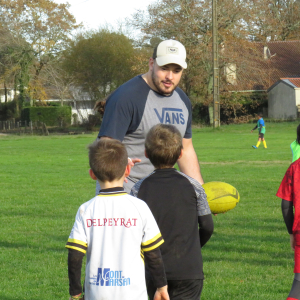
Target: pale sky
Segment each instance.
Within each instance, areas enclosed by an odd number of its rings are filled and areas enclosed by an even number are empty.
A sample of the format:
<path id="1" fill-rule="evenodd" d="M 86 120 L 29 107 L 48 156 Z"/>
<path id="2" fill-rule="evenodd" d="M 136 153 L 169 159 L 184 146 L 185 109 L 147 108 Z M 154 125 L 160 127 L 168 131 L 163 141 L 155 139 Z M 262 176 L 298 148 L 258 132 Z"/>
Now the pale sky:
<path id="1" fill-rule="evenodd" d="M 53 0 L 54 2 L 59 3 L 64 3 L 68 2 L 71 6 L 68 10 L 72 13 L 76 19 L 77 23 L 83 23 L 85 29 L 97 29 L 101 26 L 108 24 L 112 25 L 114 28 L 117 24 L 117 22 L 125 19 L 125 17 L 130 17 L 138 9 L 146 10 L 147 6 L 152 3 L 157 1 L 153 0 L 67 0 Z"/>

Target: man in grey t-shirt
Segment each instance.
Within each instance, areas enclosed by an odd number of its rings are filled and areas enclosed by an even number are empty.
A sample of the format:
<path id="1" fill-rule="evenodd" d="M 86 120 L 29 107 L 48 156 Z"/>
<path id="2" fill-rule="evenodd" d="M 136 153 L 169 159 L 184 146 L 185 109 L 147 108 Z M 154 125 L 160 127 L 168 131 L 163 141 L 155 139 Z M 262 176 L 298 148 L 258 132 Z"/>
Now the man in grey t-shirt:
<path id="1" fill-rule="evenodd" d="M 190 100 L 186 95 L 178 86 L 184 69 L 187 69 L 185 48 L 180 42 L 173 40 L 167 40 L 160 43 L 154 51 L 153 56 L 149 60 L 149 69 L 147 73 L 137 76 L 125 83 L 113 92 L 106 101 L 105 111 L 102 124 L 97 138 L 106 137 L 114 138 L 121 141 L 125 144 L 128 154 L 131 159 L 130 163 L 133 167 L 127 181 L 124 184 L 125 191 L 129 192 L 134 184 L 139 180 L 146 176 L 154 170 L 153 166 L 144 154 L 144 144 L 146 136 L 151 127 L 159 123 L 167 124 L 171 124 L 177 127 L 183 137 L 183 155 L 177 162 L 179 167 L 182 172 L 203 184 L 199 163 L 193 146 L 191 125 L 192 119 L 192 110 Z M 96 194 L 99 192 L 100 188 L 98 185 L 96 189 Z"/>

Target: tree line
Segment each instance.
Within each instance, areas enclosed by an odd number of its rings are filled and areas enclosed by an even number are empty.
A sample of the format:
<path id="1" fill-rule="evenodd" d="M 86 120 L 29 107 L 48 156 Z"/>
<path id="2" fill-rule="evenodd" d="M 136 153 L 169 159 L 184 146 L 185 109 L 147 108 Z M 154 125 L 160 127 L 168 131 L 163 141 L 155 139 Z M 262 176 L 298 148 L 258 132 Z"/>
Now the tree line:
<path id="1" fill-rule="evenodd" d="M 0 6 L 0 83 L 3 87 L 3 92 L 6 103 L 10 89 L 15 92 L 15 116 L 19 115 L 22 108 L 27 105 L 46 105 L 46 100 L 50 98 L 60 99 L 62 104 L 64 99 L 73 98 L 88 97 L 94 101 L 102 100 L 120 85 L 134 76 L 146 72 L 148 59 L 151 55 L 154 47 L 163 39 L 177 39 L 186 46 L 188 68 L 184 73 L 181 86 L 194 103 L 200 102 L 208 104 L 212 98 L 212 0 L 159 0 L 148 6 L 147 11 L 138 11 L 125 22 L 126 32 L 135 32 L 134 38 L 120 30 L 118 31 L 106 28 L 85 31 L 81 24 L 77 24 L 74 17 L 69 11 L 69 4 L 57 4 L 51 0 L 2 0 Z M 300 34 L 300 0 L 218 0 L 218 38 L 221 69 L 230 63 L 235 62 L 250 72 L 257 72 L 249 63 L 256 54 L 252 51 L 254 42 L 297 40 Z M 221 76 L 221 92 L 227 92 L 227 81 Z M 236 97 L 231 96 L 226 101 L 232 102 L 239 103 Z M 242 47 L 246 55 L 240 55 Z"/>

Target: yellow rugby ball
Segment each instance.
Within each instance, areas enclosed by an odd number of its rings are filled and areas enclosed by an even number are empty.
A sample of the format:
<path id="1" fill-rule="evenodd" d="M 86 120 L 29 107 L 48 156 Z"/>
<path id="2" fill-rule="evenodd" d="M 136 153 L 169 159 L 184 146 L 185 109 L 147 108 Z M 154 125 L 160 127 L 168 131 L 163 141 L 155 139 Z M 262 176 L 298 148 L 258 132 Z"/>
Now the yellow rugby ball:
<path id="1" fill-rule="evenodd" d="M 227 183 L 223 182 L 213 181 L 215 182 L 209 182 L 202 185 L 205 191 L 207 196 L 207 200 L 211 210 L 211 212 L 215 214 L 222 213 L 226 212 L 236 207 L 236 206 L 240 199 L 240 196 L 237 190 L 231 185 Z"/>

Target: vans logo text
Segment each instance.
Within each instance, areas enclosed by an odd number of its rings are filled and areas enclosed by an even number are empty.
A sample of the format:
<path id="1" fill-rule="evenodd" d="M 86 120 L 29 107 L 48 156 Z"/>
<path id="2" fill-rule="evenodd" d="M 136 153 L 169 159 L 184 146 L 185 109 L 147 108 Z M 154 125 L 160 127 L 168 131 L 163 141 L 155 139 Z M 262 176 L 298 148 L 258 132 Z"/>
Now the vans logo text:
<path id="1" fill-rule="evenodd" d="M 168 108 L 164 108 L 163 107 L 162 112 L 161 116 L 157 110 L 158 109 L 154 109 L 155 112 L 161 124 L 179 124 L 184 125 L 185 123 L 185 121 L 182 109 Z"/>

